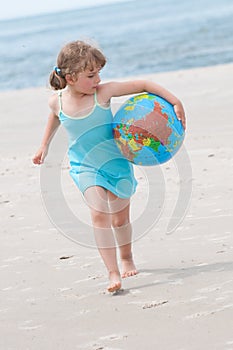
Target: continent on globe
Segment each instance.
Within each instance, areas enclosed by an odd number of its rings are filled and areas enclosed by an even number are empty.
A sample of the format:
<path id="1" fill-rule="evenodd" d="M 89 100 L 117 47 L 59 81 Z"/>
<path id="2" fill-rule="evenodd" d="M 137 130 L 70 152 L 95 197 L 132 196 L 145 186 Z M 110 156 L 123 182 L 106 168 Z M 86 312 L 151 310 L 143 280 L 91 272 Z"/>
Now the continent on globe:
<path id="1" fill-rule="evenodd" d="M 149 93 L 139 95 L 135 96 L 126 101 L 121 107 L 116 114 L 113 121 L 113 128 L 114 138 L 122 154 L 130 161 L 139 165 L 154 165 L 159 163 L 163 163 L 171 158 L 179 150 L 184 138 L 184 130 L 181 123 L 177 118 L 172 105 L 160 97 Z"/>

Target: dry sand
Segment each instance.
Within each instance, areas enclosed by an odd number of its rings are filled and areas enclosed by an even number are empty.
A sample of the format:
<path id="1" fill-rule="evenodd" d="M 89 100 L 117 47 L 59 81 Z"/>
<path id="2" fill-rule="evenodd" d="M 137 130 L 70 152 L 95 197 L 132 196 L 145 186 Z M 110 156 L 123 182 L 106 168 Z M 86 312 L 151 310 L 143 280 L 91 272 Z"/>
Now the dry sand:
<path id="1" fill-rule="evenodd" d="M 1 248 L 0 265 L 0 350 L 86 350 L 154 350 L 233 350 L 233 155 L 233 120 L 232 116 L 233 98 L 233 64 L 219 66 L 152 75 L 148 77 L 167 87 L 183 100 L 187 112 L 188 127 L 185 145 L 192 169 L 192 174 L 188 173 L 187 183 L 192 186 L 192 198 L 187 212 L 176 231 L 168 235 L 167 227 L 171 213 L 176 202 L 181 181 L 176 169 L 176 162 L 171 161 L 161 166 L 165 187 L 163 209 L 150 231 L 134 243 L 135 258 L 140 274 L 123 282 L 124 290 L 116 295 L 111 295 L 105 292 L 107 281 L 105 269 L 96 250 L 78 244 L 61 233 L 51 222 L 41 199 L 40 168 L 32 165 L 31 159 L 40 142 L 48 112 L 47 101 L 50 92 L 44 88 L 5 92 L 0 93 L 1 114 L 0 143 L 1 147 L 0 194 L 1 225 L 0 244 Z M 62 167 L 62 177 L 66 200 L 72 211 L 88 223 L 88 211 L 69 177 L 67 166 Z M 137 169 L 139 184 L 138 191 L 132 201 L 132 221 L 142 217 L 144 201 L 146 197 L 146 183 L 145 174 Z M 156 196 L 156 168 L 149 168 L 148 173 L 153 180 L 150 185 Z M 143 225 L 154 214 L 150 207 L 143 217 Z M 53 206 L 59 207 L 55 200 Z"/>

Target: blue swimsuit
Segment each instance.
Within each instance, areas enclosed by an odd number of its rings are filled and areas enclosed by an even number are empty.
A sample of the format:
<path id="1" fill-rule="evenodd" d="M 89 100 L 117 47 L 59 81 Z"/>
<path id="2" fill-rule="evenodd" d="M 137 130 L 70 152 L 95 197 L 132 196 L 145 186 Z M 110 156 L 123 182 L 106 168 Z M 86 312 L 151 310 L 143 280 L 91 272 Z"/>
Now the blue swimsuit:
<path id="1" fill-rule="evenodd" d="M 102 106 L 98 103 L 96 93 L 94 96 L 94 105 L 92 111 L 86 116 L 74 118 L 63 113 L 62 108 L 62 92 L 60 91 L 58 95 L 60 104 L 59 119 L 67 131 L 69 138 L 69 148 L 68 155 L 71 168 L 69 173 L 83 194 L 87 188 L 94 186 L 100 186 L 110 191 L 120 198 L 129 198 L 135 192 L 136 188 L 137 182 L 134 176 L 133 167 L 131 163 L 122 156 L 113 138 L 112 123 L 113 116 L 110 107 L 106 108 Z"/>

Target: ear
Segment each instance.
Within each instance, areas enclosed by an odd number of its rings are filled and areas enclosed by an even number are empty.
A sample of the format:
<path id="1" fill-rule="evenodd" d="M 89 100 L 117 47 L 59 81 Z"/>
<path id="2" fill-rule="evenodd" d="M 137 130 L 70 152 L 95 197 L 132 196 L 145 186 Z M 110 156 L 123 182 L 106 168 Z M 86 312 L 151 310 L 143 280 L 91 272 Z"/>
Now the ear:
<path id="1" fill-rule="evenodd" d="M 65 77 L 68 84 L 70 85 L 74 85 L 75 81 L 74 76 L 71 74 L 66 74 L 66 77 Z"/>

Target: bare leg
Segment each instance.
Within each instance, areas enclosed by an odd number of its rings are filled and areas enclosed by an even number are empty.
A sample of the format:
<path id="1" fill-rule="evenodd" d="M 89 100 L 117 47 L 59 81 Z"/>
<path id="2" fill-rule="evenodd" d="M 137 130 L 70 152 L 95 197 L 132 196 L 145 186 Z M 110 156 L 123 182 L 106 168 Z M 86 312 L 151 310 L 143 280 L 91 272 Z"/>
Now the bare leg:
<path id="1" fill-rule="evenodd" d="M 132 249 L 132 227 L 130 223 L 130 219 L 129 215 L 130 209 L 130 201 L 127 199 L 120 199 L 110 192 L 108 192 L 109 203 L 111 211 L 112 217 L 112 227 L 114 228 L 115 236 L 116 237 L 120 252 L 120 256 L 122 265 L 122 272 L 121 276 L 124 278 L 136 275 L 138 272 L 136 268 L 133 260 Z"/>
<path id="2" fill-rule="evenodd" d="M 132 228 L 131 230 L 131 225 L 130 223 L 120 227 L 114 227 L 114 229 L 115 235 L 119 245 L 120 254 L 122 267 L 122 271 L 121 275 L 123 279 L 124 278 L 136 275 L 138 272 L 136 268 L 133 260 L 132 249 L 132 243 L 127 240 L 131 236 Z M 123 241 L 125 241 L 130 243 L 128 243 L 124 244 Z"/>
<path id="3" fill-rule="evenodd" d="M 98 249 L 109 274 L 109 282 L 108 291 L 113 292 L 119 290 L 121 287 L 121 279 L 117 261 L 115 241 L 113 233 L 111 226 L 111 216 L 109 212 L 108 202 L 107 191 L 102 188 L 98 186 L 94 186 L 89 188 L 85 191 L 85 199 L 91 211 L 91 215 L 95 237 Z"/>

